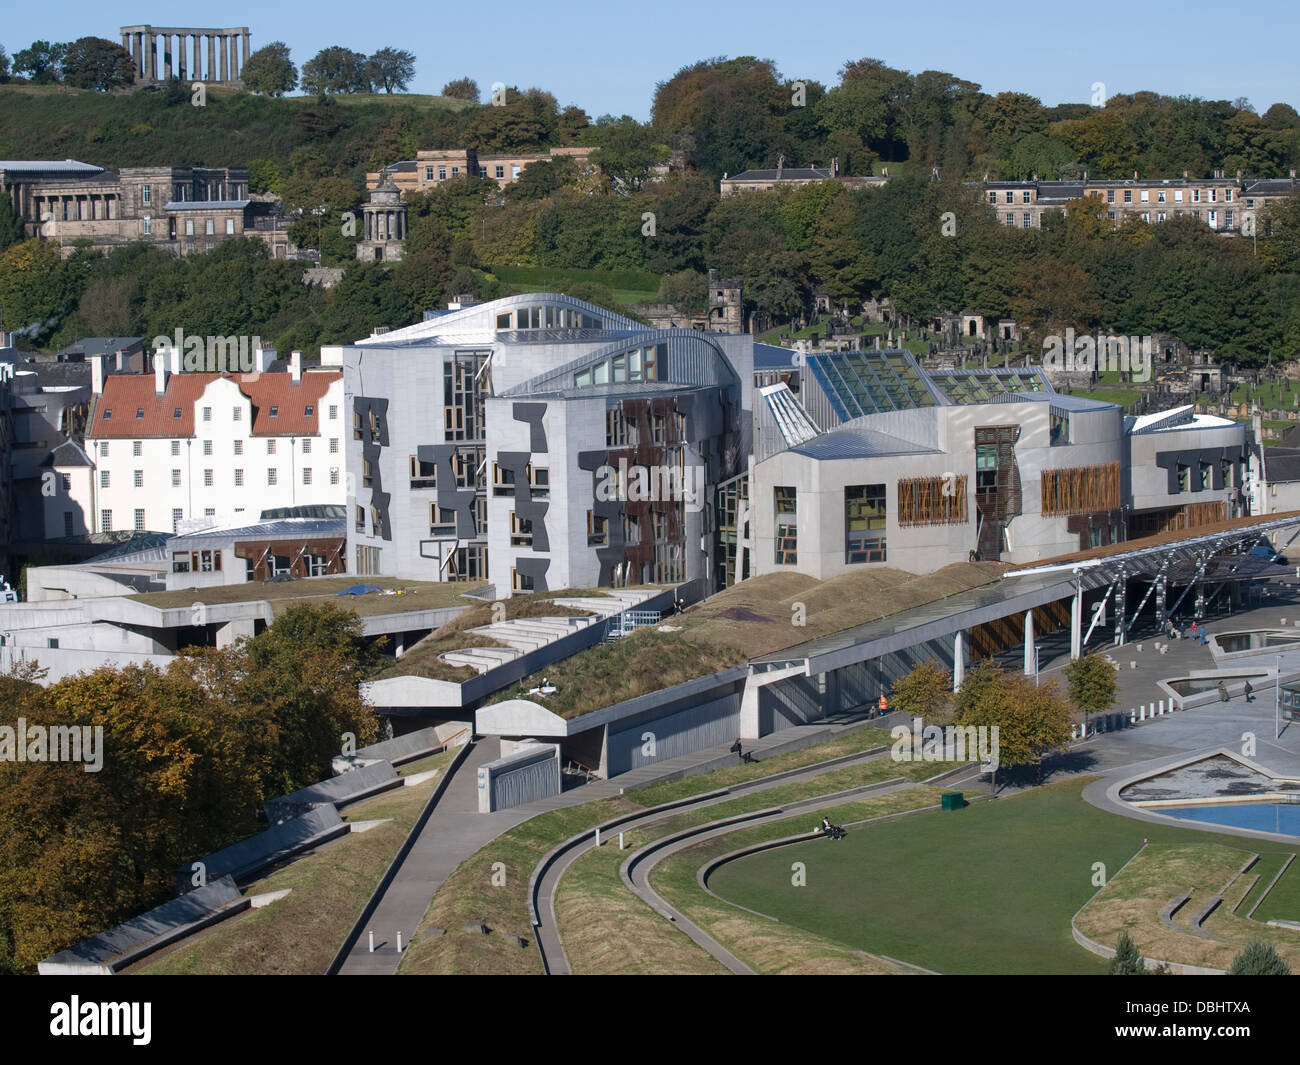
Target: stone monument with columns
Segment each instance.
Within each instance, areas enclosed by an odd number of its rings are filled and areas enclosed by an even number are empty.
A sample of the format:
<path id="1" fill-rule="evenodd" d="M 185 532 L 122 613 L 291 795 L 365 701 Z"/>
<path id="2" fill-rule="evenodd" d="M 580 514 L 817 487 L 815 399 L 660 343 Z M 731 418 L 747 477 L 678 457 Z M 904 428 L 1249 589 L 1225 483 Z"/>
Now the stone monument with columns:
<path id="1" fill-rule="evenodd" d="M 135 61 L 137 85 L 167 81 L 174 77 L 186 82 L 239 84 L 242 71 L 250 55 L 250 32 L 247 27 L 219 29 L 162 27 L 139 25 L 121 27 L 121 43 Z M 202 44 L 204 37 L 207 42 L 205 67 Z"/>
<path id="2" fill-rule="evenodd" d="M 402 259 L 407 225 L 407 206 L 403 201 L 391 173 L 385 172 L 379 183 L 370 194 L 369 202 L 362 205 L 364 233 L 357 245 L 357 258 L 364 262 L 398 261 Z"/>

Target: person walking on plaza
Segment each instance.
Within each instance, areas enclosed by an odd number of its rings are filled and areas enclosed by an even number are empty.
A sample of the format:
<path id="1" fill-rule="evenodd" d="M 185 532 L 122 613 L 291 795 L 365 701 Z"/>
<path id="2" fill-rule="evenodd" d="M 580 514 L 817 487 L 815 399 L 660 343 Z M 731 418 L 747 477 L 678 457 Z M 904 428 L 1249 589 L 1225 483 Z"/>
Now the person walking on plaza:
<path id="1" fill-rule="evenodd" d="M 1249 681 L 1246 681 L 1244 685 L 1244 693 L 1246 697 L 1246 702 L 1249 703 L 1253 701 L 1253 688 Z"/>

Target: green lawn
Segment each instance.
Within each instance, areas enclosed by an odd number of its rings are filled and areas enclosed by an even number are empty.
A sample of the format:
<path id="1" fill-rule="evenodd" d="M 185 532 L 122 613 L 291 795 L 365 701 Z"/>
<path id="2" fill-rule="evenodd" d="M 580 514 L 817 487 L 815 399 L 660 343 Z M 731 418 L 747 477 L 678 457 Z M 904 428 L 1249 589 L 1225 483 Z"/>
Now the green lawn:
<path id="1" fill-rule="evenodd" d="M 1104 972 L 1105 962 L 1077 945 L 1071 937 L 1070 918 L 1098 890 L 1092 883 L 1094 863 L 1101 862 L 1112 877 L 1149 836 L 1152 844 L 1217 844 L 1264 856 L 1291 851 L 1285 845 L 1142 823 L 1100 811 L 1079 799 L 1085 780 L 1074 780 L 956 812 L 934 812 L 849 833 L 844 841 L 832 844 L 821 839 L 754 855 L 724 866 L 710 878 L 710 886 L 725 898 L 857 949 L 883 954 L 944 973 L 1039 974 Z M 791 886 L 791 863 L 806 863 L 806 887 Z M 1278 906 L 1294 914 L 1293 903 Z"/>
<path id="2" fill-rule="evenodd" d="M 1290 866 L 1253 915 L 1255 920 L 1263 922 L 1276 919 L 1300 921 L 1300 857 Z M 1251 902 L 1242 910 L 1242 914 L 1267 887 L 1285 858 L 1266 863 L 1263 856 L 1257 866 L 1266 866 L 1261 875 L 1262 885 L 1257 887 L 1257 892 L 1253 892 Z"/>
<path id="3" fill-rule="evenodd" d="M 597 283 L 607 286 L 621 304 L 654 304 L 657 300 L 661 279 L 658 275 L 640 270 L 610 270 L 548 267 L 494 266 L 489 271 L 516 293 L 564 291 L 566 287 L 579 283 Z"/>

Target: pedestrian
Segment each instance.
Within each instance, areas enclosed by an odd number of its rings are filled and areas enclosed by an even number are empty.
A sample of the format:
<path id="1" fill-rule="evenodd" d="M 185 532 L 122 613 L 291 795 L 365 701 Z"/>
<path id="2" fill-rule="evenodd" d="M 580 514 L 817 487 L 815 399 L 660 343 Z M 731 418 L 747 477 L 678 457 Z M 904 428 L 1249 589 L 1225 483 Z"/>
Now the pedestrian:
<path id="1" fill-rule="evenodd" d="M 1224 682 L 1220 682 L 1218 689 L 1221 702 L 1225 702 L 1229 701 L 1229 695 L 1226 686 Z"/>
<path id="2" fill-rule="evenodd" d="M 1244 693 L 1246 697 L 1246 702 L 1249 703 L 1253 701 L 1253 688 L 1249 681 L 1246 681 L 1244 685 Z"/>
<path id="3" fill-rule="evenodd" d="M 743 746 L 739 737 L 737 738 L 730 749 L 732 753 L 737 753 L 739 758 L 742 762 L 744 761 Z"/>

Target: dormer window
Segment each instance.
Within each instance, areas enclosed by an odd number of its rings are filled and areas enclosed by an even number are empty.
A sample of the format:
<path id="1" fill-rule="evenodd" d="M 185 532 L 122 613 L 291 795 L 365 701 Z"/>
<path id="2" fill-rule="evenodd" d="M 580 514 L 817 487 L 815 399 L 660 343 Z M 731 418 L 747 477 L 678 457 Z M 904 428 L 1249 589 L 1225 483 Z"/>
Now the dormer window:
<path id="1" fill-rule="evenodd" d="M 180 419 L 182 416 L 182 408 L 174 408 L 173 415 L 173 419 Z"/>
<path id="2" fill-rule="evenodd" d="M 278 406 L 274 405 L 270 407 L 269 416 L 273 418 L 278 417 Z"/>
<path id="3" fill-rule="evenodd" d="M 110 420 L 112 415 L 112 409 L 105 409 L 102 416 L 103 420 Z"/>
<path id="4" fill-rule="evenodd" d="M 313 416 L 314 412 L 314 405 L 306 405 L 304 409 L 304 414 L 307 418 Z"/>
<path id="5" fill-rule="evenodd" d="M 145 413 L 143 408 L 137 408 L 136 413 L 136 419 L 143 419 Z"/>

